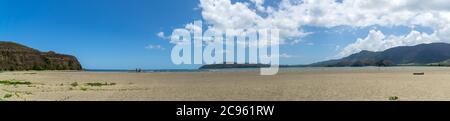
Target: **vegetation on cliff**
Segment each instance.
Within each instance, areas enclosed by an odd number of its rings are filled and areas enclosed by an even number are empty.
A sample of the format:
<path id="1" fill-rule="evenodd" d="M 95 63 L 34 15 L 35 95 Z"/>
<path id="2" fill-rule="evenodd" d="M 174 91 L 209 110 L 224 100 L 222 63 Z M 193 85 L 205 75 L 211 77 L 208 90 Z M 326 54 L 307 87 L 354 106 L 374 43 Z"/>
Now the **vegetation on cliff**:
<path id="1" fill-rule="evenodd" d="M 60 54 L 52 51 L 46 52 L 41 52 L 35 49 L 19 44 L 12 42 L 0 42 L 0 71 L 9 71 L 32 70 L 80 70 L 83 68 L 75 56 Z"/>

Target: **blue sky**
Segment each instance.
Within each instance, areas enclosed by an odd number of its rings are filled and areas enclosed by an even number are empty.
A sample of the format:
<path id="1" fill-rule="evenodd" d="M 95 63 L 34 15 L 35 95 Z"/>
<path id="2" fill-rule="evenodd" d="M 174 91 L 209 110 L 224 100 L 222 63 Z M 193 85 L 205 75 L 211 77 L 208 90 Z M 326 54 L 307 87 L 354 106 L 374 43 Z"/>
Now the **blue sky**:
<path id="1" fill-rule="evenodd" d="M 199 13 L 194 10 L 198 3 L 194 1 L 178 0 L 166 0 L 162 1 L 146 0 L 44 0 L 37 1 L 29 0 L 0 0 L 0 40 L 5 40 L 18 42 L 43 51 L 54 50 L 61 53 L 71 54 L 77 56 L 85 68 L 127 69 L 140 67 L 143 68 L 168 68 L 172 66 L 168 55 L 169 51 L 149 50 L 144 48 L 148 44 L 160 44 L 165 46 L 169 46 L 168 42 L 155 36 L 158 31 L 169 30 L 182 24 L 187 21 L 199 18 Z"/>
<path id="2" fill-rule="evenodd" d="M 86 69 L 132 69 L 136 68 L 155 69 L 195 68 L 200 65 L 172 65 L 170 55 L 170 50 L 173 45 L 166 39 L 157 36 L 161 31 L 167 36 L 176 28 L 183 28 L 187 24 L 197 20 L 202 20 L 209 26 L 216 27 L 215 20 L 202 13 L 210 10 L 202 8 L 210 4 L 204 1 L 192 0 L 38 0 L 0 0 L 0 40 L 17 42 L 43 51 L 53 50 L 60 53 L 75 55 Z M 401 41 L 414 31 L 421 33 L 425 38 L 429 36 L 439 38 L 440 36 L 432 34 L 447 26 L 433 25 L 418 22 L 416 25 L 408 21 L 401 23 L 390 22 L 385 24 L 376 22 L 369 24 L 349 24 L 345 22 L 333 24 L 321 24 L 319 21 L 299 25 L 296 29 L 300 32 L 308 32 L 313 33 L 305 36 L 287 36 L 297 38 L 298 43 L 281 45 L 280 53 L 290 55 L 281 59 L 281 64 L 306 64 L 334 58 L 339 54 L 344 52 L 343 49 L 353 52 L 362 49 L 378 51 L 383 47 L 400 46 L 398 45 L 376 45 L 381 48 L 371 48 L 359 45 L 349 46 L 359 39 L 367 39 L 368 42 L 374 42 L 369 39 L 370 34 L 379 35 L 375 32 L 381 32 L 386 36 L 393 37 L 373 41 Z M 272 7 L 278 12 L 282 12 L 281 2 L 277 0 L 273 1 L 266 1 L 259 5 L 253 0 L 232 0 L 229 5 L 237 5 L 237 3 L 246 3 L 248 8 L 255 11 L 256 15 L 263 18 L 276 14 L 265 11 Z M 289 7 L 305 7 L 298 3 L 292 2 Z M 407 45 L 425 41 L 421 39 L 413 42 L 406 41 Z M 257 5 L 263 6 L 264 10 L 257 11 Z M 327 17 L 333 13 L 325 13 L 320 17 Z M 229 0 L 218 0 L 226 3 Z M 337 5 L 344 5 L 340 1 Z M 148 46 L 155 46 L 149 49 Z M 212 13 L 219 15 L 221 13 Z M 230 16 L 234 16 L 232 12 Z"/>

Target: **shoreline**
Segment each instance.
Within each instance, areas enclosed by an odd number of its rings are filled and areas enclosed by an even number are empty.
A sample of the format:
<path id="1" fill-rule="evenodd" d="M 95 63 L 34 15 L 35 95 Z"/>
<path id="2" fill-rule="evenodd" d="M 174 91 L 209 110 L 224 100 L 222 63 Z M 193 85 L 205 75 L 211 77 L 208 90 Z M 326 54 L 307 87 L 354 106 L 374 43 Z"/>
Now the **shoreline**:
<path id="1" fill-rule="evenodd" d="M 180 72 L 134 73 L 113 72 L 59 71 L 27 71 L 5 72 L 0 73 L 0 81 L 18 82 L 23 81 L 24 84 L 8 85 L 0 84 L 0 100 L 7 101 L 386 101 L 395 96 L 401 101 L 418 100 L 450 100 L 450 80 L 450 68 L 429 67 L 425 68 L 409 67 L 398 68 L 394 67 L 373 68 L 369 67 L 359 68 L 319 68 L 281 69 L 279 74 L 272 76 L 261 76 L 255 71 L 248 71 L 238 72 L 234 71 L 216 72 Z M 412 75 L 419 72 L 425 75 Z M 25 82 L 32 83 L 27 86 Z"/>
<path id="2" fill-rule="evenodd" d="M 141 72 L 136 72 L 135 70 L 129 69 L 131 70 L 123 69 L 93 69 L 73 70 L 28 70 L 8 71 L 0 71 L 0 73 L 5 72 L 106 72 L 104 73 L 109 72 L 114 73 L 118 72 L 121 73 L 125 72 L 134 73 L 152 73 L 167 72 L 171 73 L 186 72 L 227 72 L 226 70 L 234 70 L 255 71 L 259 71 L 260 68 L 220 68 L 216 69 L 142 69 Z M 356 69 L 361 68 L 381 68 L 379 69 L 388 68 L 450 68 L 450 66 L 432 66 L 422 65 L 424 66 L 418 65 L 405 65 L 403 66 L 390 66 L 386 67 L 374 66 L 352 66 L 332 67 L 319 67 L 315 66 L 307 67 L 279 67 L 280 70 L 302 69 L 333 69 L 352 68 Z"/>

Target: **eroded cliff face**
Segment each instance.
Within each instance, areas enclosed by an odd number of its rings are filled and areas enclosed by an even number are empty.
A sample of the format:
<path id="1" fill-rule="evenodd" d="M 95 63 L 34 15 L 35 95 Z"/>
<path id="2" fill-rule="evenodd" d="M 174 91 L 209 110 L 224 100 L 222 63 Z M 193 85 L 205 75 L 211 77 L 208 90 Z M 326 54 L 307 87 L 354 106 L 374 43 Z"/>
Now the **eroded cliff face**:
<path id="1" fill-rule="evenodd" d="M 52 51 L 48 52 L 41 52 L 32 48 L 26 47 L 26 46 L 11 42 L 0 42 L 0 70 L 9 71 L 32 70 L 79 70 L 83 69 L 76 57 L 69 55 L 58 54 Z"/>

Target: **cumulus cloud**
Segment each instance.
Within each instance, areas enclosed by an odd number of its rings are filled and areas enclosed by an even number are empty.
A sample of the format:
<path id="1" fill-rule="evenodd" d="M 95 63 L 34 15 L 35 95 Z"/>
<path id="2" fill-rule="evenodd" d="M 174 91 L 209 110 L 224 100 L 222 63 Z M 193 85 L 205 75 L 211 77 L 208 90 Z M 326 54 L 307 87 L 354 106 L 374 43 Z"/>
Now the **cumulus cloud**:
<path id="1" fill-rule="evenodd" d="M 400 46 L 410 46 L 419 44 L 424 43 L 440 42 L 441 41 L 437 36 L 435 33 L 431 34 L 423 33 L 416 31 L 411 31 L 408 35 L 400 36 L 387 36 L 380 31 L 376 30 L 371 30 L 366 38 L 361 38 L 357 39 L 357 41 L 345 47 L 337 56 L 338 57 L 344 57 L 354 53 L 359 52 L 363 50 L 374 51 L 382 51 L 393 47 Z"/>
<path id="2" fill-rule="evenodd" d="M 373 25 L 393 26 L 400 25 L 410 26 L 415 25 L 431 26 L 436 27 L 446 25 L 448 21 L 436 21 L 448 17 L 449 6 L 442 0 L 432 0 L 428 1 L 414 0 L 398 0 L 394 1 L 388 0 L 343 0 L 342 3 L 335 0 L 305 0 L 301 1 L 289 0 L 282 0 L 276 8 L 263 6 L 264 0 L 250 0 L 250 3 L 242 2 L 237 2 L 233 3 L 229 0 L 200 0 L 200 7 L 202 10 L 202 18 L 206 21 L 213 27 L 234 29 L 239 28 L 277 28 L 287 30 L 283 33 L 289 36 L 298 36 L 304 34 L 301 30 L 301 26 L 306 25 L 311 25 L 323 27 L 332 27 L 344 25 L 359 27 L 365 27 Z M 266 10 L 259 14 L 248 5 L 251 4 L 262 7 Z M 419 20 L 415 18 L 421 18 L 426 20 Z"/>
<path id="3" fill-rule="evenodd" d="M 277 19 L 273 15 L 268 13 L 265 9 L 268 8 L 263 6 L 264 2 L 263 0 L 252 0 L 250 3 L 244 2 L 237 2 L 233 3 L 229 0 L 200 0 L 200 5 L 199 5 L 202 10 L 202 17 L 205 23 L 209 29 L 226 30 L 237 30 L 236 33 L 241 33 L 243 32 L 238 30 L 252 29 L 256 30 L 261 29 L 280 29 L 280 37 L 283 38 L 280 43 L 285 43 L 284 40 L 298 40 L 295 38 L 299 38 L 307 35 L 310 33 L 302 31 L 299 24 L 295 22 L 288 19 Z M 267 14 L 269 16 L 263 16 L 257 13 L 256 10 L 249 7 L 249 3 L 250 4 L 256 5 L 263 14 Z"/>
<path id="4" fill-rule="evenodd" d="M 346 46 L 341 46 L 339 56 L 345 56 L 363 50 L 380 51 L 391 47 L 433 42 L 446 40 L 450 40 L 450 5 L 447 0 L 354 0 L 343 0 L 339 2 L 335 0 L 280 0 L 278 4 L 269 6 L 265 4 L 265 0 L 253 0 L 233 2 L 229 0 L 200 0 L 199 8 L 201 9 L 202 20 L 209 29 L 225 30 L 232 29 L 236 30 L 245 29 L 280 29 L 280 44 L 287 43 L 298 43 L 302 38 L 312 33 L 306 32 L 301 27 L 308 26 L 314 26 L 328 28 L 340 26 L 348 26 L 358 28 L 370 27 L 375 25 L 388 27 L 397 26 L 404 26 L 413 28 L 419 26 L 431 28 L 434 32 L 430 34 L 423 33 L 413 30 L 408 34 L 400 36 L 396 36 L 386 35 L 382 32 L 375 29 L 369 32 L 367 37 L 358 39 L 353 43 Z M 191 23 L 184 27 L 191 30 L 199 28 Z"/>
<path id="5" fill-rule="evenodd" d="M 286 2 L 276 13 L 283 13 L 279 16 L 287 16 L 305 25 L 312 25 L 326 27 L 332 27 L 344 25 L 356 27 L 365 27 L 373 25 L 390 26 L 412 26 L 416 25 L 427 26 L 435 28 L 439 28 L 446 25 L 449 21 L 449 7 L 448 1 L 442 0 L 430 0 L 426 1 L 420 0 L 394 0 L 396 1 L 388 0 L 343 0 L 342 3 L 331 0 L 305 0 L 302 2 L 297 3 L 293 2 L 288 2 L 291 0 L 282 0 Z"/>
<path id="6" fill-rule="evenodd" d="M 256 4 L 257 5 L 262 5 L 264 2 L 264 0 L 249 0 L 252 2 Z"/>
<path id="7" fill-rule="evenodd" d="M 264 0 L 249 0 L 254 3 L 258 11 L 265 11 L 265 7 L 263 6 L 264 2 Z"/>

